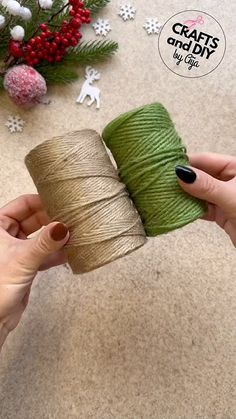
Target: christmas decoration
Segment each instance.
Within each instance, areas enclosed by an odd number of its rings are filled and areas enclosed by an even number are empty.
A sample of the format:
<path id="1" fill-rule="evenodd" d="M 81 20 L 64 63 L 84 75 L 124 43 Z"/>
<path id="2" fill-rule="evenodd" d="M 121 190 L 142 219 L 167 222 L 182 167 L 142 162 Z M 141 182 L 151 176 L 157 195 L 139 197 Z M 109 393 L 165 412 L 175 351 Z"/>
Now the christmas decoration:
<path id="1" fill-rule="evenodd" d="M 5 17 L 1 15 L 0 16 L 0 29 L 4 27 L 5 23 Z"/>
<path id="2" fill-rule="evenodd" d="M 148 34 L 148 35 L 153 34 L 159 34 L 160 30 L 162 29 L 162 25 L 160 23 L 157 18 L 147 18 L 146 21 L 145 25 L 143 25 Z"/>
<path id="3" fill-rule="evenodd" d="M 107 35 L 110 30 L 111 32 L 111 27 L 109 22 L 108 20 L 98 19 L 93 25 L 93 27 L 95 31 L 96 35 L 100 35 L 105 36 Z"/>
<path id="4" fill-rule="evenodd" d="M 21 26 L 18 25 L 16 26 L 12 29 L 11 30 L 10 32 L 12 37 L 15 41 L 22 41 L 24 37 L 25 33 L 24 28 Z"/>
<path id="5" fill-rule="evenodd" d="M 20 132 L 24 131 L 23 130 L 24 124 L 25 126 L 25 121 L 21 119 L 19 115 L 15 115 L 17 116 L 9 116 L 7 121 L 5 124 L 8 128 L 11 133 Z"/>
<path id="6" fill-rule="evenodd" d="M 0 90 L 5 88 L 11 97 L 19 104 L 36 103 L 45 90 L 44 79 L 47 84 L 60 84 L 72 82 L 78 78 L 76 67 L 80 65 L 89 65 L 107 59 L 115 53 L 118 47 L 117 43 L 110 40 L 81 42 L 82 35 L 81 30 L 83 26 L 90 23 L 91 17 L 108 4 L 109 0 L 37 0 L 21 0 L 21 4 L 15 0 L 0 0 Z M 94 28 L 96 32 L 105 36 L 111 29 L 108 21 L 98 19 L 99 28 Z M 13 82 L 10 76 L 16 73 L 16 68 L 19 68 L 19 84 L 17 79 L 17 87 L 13 93 Z M 27 67 L 34 70 L 41 75 L 42 79 L 37 76 L 32 82 L 32 74 Z M 41 90 L 36 87 L 35 82 L 40 79 Z"/>
<path id="7" fill-rule="evenodd" d="M 31 9 L 29 9 L 26 7 L 21 7 L 19 14 L 19 15 L 24 21 L 28 21 L 31 20 L 32 16 L 32 14 L 30 10 Z"/>
<path id="8" fill-rule="evenodd" d="M 15 66 L 9 69 L 6 74 L 4 80 L 4 86 L 9 95 L 14 101 L 17 105 L 28 105 L 40 102 L 40 99 L 46 94 L 47 90 L 46 83 L 43 77 L 33 68 L 26 65 L 18 65 L 20 66 Z"/>
<path id="9" fill-rule="evenodd" d="M 82 104 L 87 96 L 91 97 L 89 103 L 88 101 L 88 106 L 90 106 L 96 101 L 98 110 L 100 107 L 100 89 L 96 87 L 92 86 L 92 84 L 95 80 L 99 80 L 100 78 L 100 73 L 98 73 L 95 69 L 90 66 L 87 66 L 85 72 L 85 77 L 86 81 L 84 83 L 81 89 L 80 95 L 78 97 L 76 101 L 78 103 Z"/>
<path id="10" fill-rule="evenodd" d="M 129 20 L 134 19 L 136 11 L 136 9 L 130 4 L 126 4 L 128 5 L 121 5 L 120 8 L 119 16 L 125 21 Z"/>

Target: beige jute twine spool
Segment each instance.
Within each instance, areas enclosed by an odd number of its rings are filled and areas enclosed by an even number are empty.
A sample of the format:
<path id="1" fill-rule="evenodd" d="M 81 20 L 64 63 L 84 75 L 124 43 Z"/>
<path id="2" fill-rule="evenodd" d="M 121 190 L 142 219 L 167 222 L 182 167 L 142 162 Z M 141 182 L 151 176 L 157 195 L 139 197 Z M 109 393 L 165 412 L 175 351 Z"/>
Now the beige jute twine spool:
<path id="1" fill-rule="evenodd" d="M 65 249 L 73 273 L 85 273 L 106 264 L 131 252 L 143 245 L 146 241 L 146 237 L 142 223 L 137 211 L 129 197 L 124 184 L 120 181 L 117 171 L 111 161 L 99 134 L 92 130 L 83 130 L 66 134 L 46 141 L 34 148 L 25 158 L 26 165 L 40 195 L 47 213 L 51 219 L 65 223 L 70 229 L 70 239 Z"/>

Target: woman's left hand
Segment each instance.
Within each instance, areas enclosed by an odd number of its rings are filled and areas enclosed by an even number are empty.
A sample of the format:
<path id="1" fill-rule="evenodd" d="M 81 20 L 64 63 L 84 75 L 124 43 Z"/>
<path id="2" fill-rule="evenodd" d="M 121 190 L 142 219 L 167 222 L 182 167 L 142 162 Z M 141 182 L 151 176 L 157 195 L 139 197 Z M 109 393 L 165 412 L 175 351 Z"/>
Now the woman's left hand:
<path id="1" fill-rule="evenodd" d="M 48 217 L 42 206 L 41 201 L 38 195 L 24 195 L 13 201 L 4 207 L 0 209 L 0 348 L 10 331 L 16 327 L 27 305 L 31 287 L 34 278 L 39 270 L 45 269 L 67 262 L 62 249 L 70 237 L 67 227 L 63 224 L 59 222 L 50 222 Z M 28 239 L 28 236 L 44 227 L 37 236 Z"/>

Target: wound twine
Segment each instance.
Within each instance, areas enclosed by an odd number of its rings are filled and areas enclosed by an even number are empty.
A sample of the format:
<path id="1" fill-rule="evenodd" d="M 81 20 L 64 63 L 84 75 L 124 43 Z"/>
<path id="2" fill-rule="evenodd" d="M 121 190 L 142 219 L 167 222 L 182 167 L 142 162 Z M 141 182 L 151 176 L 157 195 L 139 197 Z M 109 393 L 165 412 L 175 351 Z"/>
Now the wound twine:
<path id="1" fill-rule="evenodd" d="M 115 158 L 119 171 L 121 179 L 125 184 L 134 203 L 141 217 L 148 236 L 155 236 L 176 229 L 189 223 L 202 216 L 205 212 L 205 204 L 185 193 L 178 184 L 175 173 L 175 165 L 188 165 L 188 160 L 181 139 L 178 135 L 167 111 L 161 104 L 155 103 L 135 109 L 120 116 L 108 124 L 102 134 L 103 139 Z"/>
<path id="2" fill-rule="evenodd" d="M 26 156 L 25 163 L 41 197 L 50 218 L 65 223 L 70 229 L 70 239 L 65 248 L 69 263 L 74 273 L 82 273 L 90 271 L 116 259 L 126 255 L 143 245 L 146 240 L 144 229 L 137 211 L 129 197 L 124 184 L 120 181 L 116 170 L 112 164 L 99 134 L 92 130 L 83 130 L 56 137 L 39 145 Z"/>

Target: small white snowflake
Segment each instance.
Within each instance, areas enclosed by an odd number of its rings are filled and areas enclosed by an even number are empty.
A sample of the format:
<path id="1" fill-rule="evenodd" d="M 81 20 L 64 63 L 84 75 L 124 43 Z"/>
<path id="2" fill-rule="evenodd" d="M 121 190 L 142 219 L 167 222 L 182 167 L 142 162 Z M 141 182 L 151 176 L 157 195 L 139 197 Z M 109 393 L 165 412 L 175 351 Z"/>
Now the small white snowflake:
<path id="1" fill-rule="evenodd" d="M 109 22 L 108 20 L 100 19 L 100 18 L 92 25 L 95 31 L 96 35 L 100 35 L 105 36 L 107 35 L 110 30 L 111 32 L 111 27 Z"/>
<path id="2" fill-rule="evenodd" d="M 8 128 L 11 133 L 20 132 L 24 131 L 23 130 L 24 124 L 25 126 L 25 121 L 22 119 L 21 119 L 19 115 L 15 115 L 17 116 L 9 116 L 6 123 L 5 124 Z"/>
<path id="3" fill-rule="evenodd" d="M 125 21 L 129 20 L 134 19 L 136 11 L 136 10 L 131 4 L 127 4 L 125 5 L 121 5 L 120 8 L 119 16 Z"/>
<path id="4" fill-rule="evenodd" d="M 162 29 L 162 25 L 161 24 L 158 20 L 157 18 L 147 18 L 146 20 L 146 24 L 144 25 L 143 26 L 147 32 L 149 34 L 147 35 L 154 34 L 159 34 L 160 30 Z"/>

